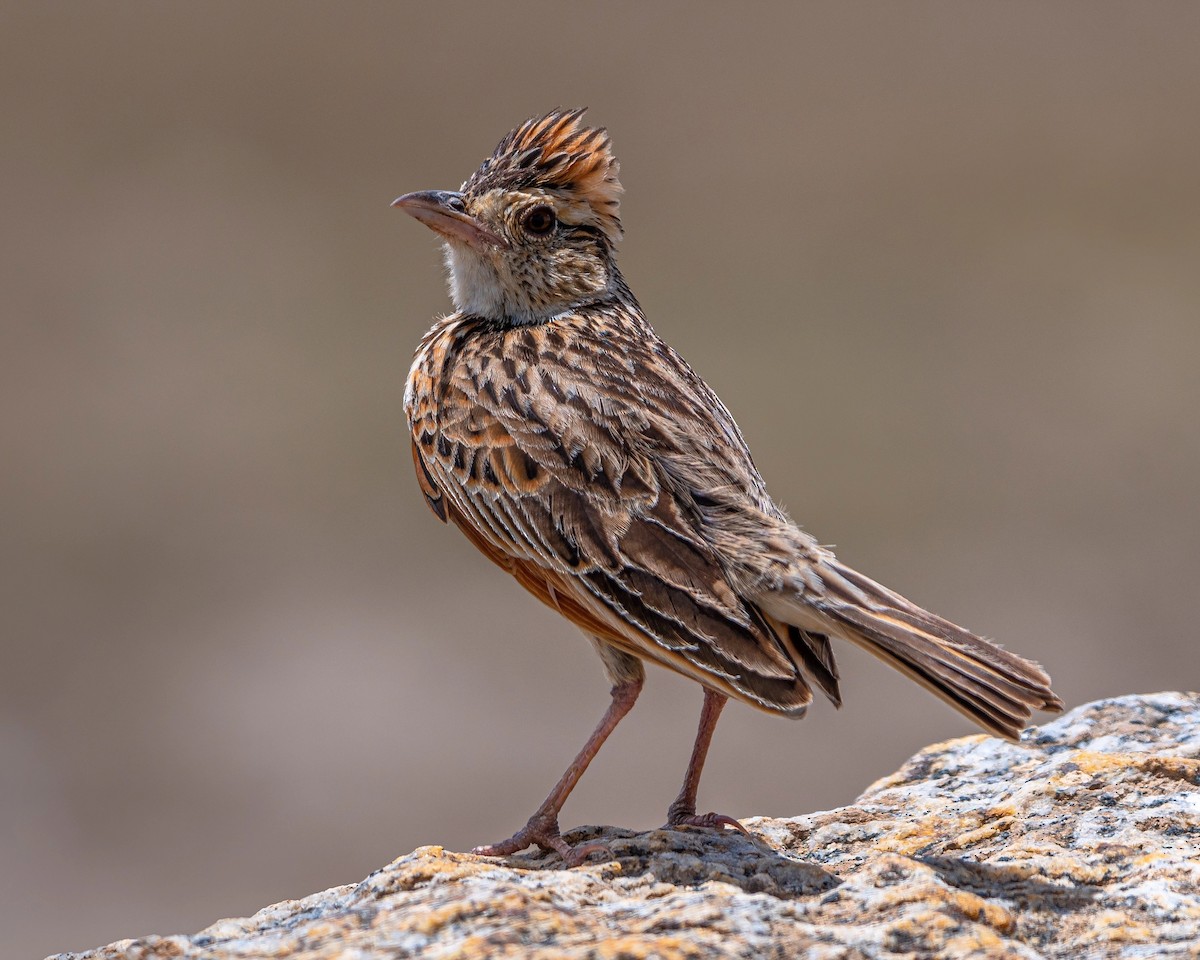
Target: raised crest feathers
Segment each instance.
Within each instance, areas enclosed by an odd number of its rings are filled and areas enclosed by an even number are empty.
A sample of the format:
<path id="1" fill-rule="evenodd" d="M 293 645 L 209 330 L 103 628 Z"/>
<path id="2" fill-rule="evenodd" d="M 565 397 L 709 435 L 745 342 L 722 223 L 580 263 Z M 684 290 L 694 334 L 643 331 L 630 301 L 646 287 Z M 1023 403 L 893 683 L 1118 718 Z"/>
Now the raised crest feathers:
<path id="1" fill-rule="evenodd" d="M 618 179 L 619 163 L 612 154 L 610 138 L 606 129 L 585 127 L 580 121 L 587 108 L 557 109 L 545 115 L 527 120 L 502 139 L 493 152 L 463 185 L 463 193 L 480 194 L 492 189 L 517 189 L 536 187 L 564 192 L 587 202 L 593 209 L 605 231 L 614 242 L 623 235 L 619 215 L 619 200 L 623 189 Z"/>

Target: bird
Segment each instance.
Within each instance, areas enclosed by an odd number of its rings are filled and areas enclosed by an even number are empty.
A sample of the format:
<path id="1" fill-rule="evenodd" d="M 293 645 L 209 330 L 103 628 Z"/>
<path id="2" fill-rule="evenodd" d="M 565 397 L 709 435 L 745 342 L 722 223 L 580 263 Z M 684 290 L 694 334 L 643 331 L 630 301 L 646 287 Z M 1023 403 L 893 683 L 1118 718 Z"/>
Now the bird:
<path id="1" fill-rule="evenodd" d="M 699 782 L 717 721 L 729 698 L 784 717 L 802 718 L 818 690 L 840 707 L 840 679 L 831 639 L 857 644 L 922 684 L 991 734 L 1015 741 L 1035 710 L 1063 709 L 1042 667 L 939 616 L 849 567 L 794 522 L 771 498 L 738 426 L 716 393 L 651 326 L 617 266 L 616 249 L 621 237 L 619 166 L 606 128 L 585 125 L 583 109 L 558 109 L 530 118 L 508 133 L 459 189 L 409 192 L 392 203 L 441 237 L 454 311 L 436 321 L 417 347 L 403 396 L 417 481 L 428 507 L 529 592 L 584 631 L 597 652 L 611 684 L 609 707 L 580 752 L 527 824 L 503 841 L 474 847 L 475 854 L 500 858 L 536 846 L 574 866 L 591 854 L 594 845 L 566 843 L 558 823 L 561 807 L 608 736 L 633 706 L 643 686 L 645 661 L 697 680 L 704 690 L 700 721 L 680 793 L 668 808 L 667 827 L 745 828 L 732 816 L 696 812 Z"/>

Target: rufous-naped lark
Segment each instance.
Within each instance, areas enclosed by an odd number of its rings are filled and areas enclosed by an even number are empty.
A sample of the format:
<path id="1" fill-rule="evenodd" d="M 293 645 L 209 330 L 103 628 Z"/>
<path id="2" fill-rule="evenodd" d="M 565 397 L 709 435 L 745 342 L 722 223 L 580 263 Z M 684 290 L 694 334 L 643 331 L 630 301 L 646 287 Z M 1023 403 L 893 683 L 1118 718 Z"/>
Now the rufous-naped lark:
<path id="1" fill-rule="evenodd" d="M 393 204 L 434 230 L 443 240 L 455 313 L 437 321 L 418 348 L 404 394 L 417 478 L 429 508 L 539 599 L 581 628 L 595 647 L 613 684 L 611 703 L 593 734 L 542 805 L 513 837 L 474 852 L 505 856 L 536 843 L 578 863 L 595 845 L 572 848 L 559 834 L 558 811 L 605 739 L 633 705 L 643 685 L 643 661 L 652 661 L 696 680 L 705 690 L 699 728 L 681 792 L 668 809 L 668 824 L 741 828 L 730 816 L 696 813 L 697 786 L 715 725 L 728 697 L 789 717 L 803 717 L 815 686 L 840 706 L 839 677 L 830 638 L 857 643 L 927 687 L 992 734 L 1015 740 L 1035 709 L 1062 709 L 1040 667 L 936 615 L 846 566 L 787 516 L 769 496 L 736 423 L 717 395 L 651 327 L 616 265 L 621 187 L 607 131 L 582 125 L 582 110 L 557 110 L 513 129 L 458 191 L 425 191 L 403 195 Z"/>

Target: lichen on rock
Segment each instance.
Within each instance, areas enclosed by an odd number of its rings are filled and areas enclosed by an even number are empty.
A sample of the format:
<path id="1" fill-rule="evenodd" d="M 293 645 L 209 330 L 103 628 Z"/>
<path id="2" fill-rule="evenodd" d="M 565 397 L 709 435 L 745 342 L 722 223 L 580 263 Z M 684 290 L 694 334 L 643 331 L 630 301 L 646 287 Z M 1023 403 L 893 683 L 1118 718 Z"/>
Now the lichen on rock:
<path id="1" fill-rule="evenodd" d="M 220 921 L 197 934 L 128 940 L 56 960 L 123 960 L 259 958 L 387 960 L 398 958 L 659 958 L 665 960 L 718 957 L 842 960 L 865 958 L 1200 958 L 1200 701 L 1195 694 L 1167 693 L 1097 701 L 1027 733 L 1017 744 L 977 735 L 930 746 L 870 788 L 850 807 L 785 819 L 745 819 L 753 837 L 699 830 L 634 832 L 590 827 L 570 834 L 571 842 L 601 838 L 613 856 L 566 871 L 555 854 L 491 860 L 424 846 L 380 869 L 361 882 L 268 907 L 250 918 Z"/>

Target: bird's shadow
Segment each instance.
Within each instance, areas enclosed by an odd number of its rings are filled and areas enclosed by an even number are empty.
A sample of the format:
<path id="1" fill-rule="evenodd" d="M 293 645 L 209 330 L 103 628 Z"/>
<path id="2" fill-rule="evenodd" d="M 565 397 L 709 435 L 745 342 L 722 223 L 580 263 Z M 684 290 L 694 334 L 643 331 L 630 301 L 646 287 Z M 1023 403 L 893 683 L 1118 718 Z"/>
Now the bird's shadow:
<path id="1" fill-rule="evenodd" d="M 692 888 L 711 881 L 731 884 L 747 892 L 791 900 L 824 894 L 846 882 L 839 875 L 790 853 L 772 847 L 759 837 L 705 828 L 662 829 L 640 832 L 614 827 L 585 826 L 569 830 L 563 837 L 574 846 L 596 844 L 598 849 L 581 867 L 596 869 L 615 864 L 614 872 L 625 878 L 644 877 L 651 881 Z M 932 869 L 947 886 L 992 899 L 1012 900 L 1031 909 L 1059 914 L 1081 910 L 1093 903 L 1100 892 L 1095 886 L 1065 885 L 1031 875 L 1027 868 L 950 857 L 925 855 L 913 859 Z M 507 865 L 528 870 L 560 870 L 568 868 L 559 854 L 541 852 L 506 857 Z"/>
<path id="2" fill-rule="evenodd" d="M 933 869 L 940 879 L 952 887 L 986 897 L 1011 900 L 1027 908 L 1060 913 L 1074 912 L 1092 905 L 1102 892 L 1099 887 L 1086 884 L 1067 885 L 1032 876 L 1027 866 L 987 863 L 969 859 L 938 856 L 922 856 L 915 859 Z"/>
<path id="3" fill-rule="evenodd" d="M 823 893 L 843 883 L 839 877 L 822 868 L 775 849 L 761 839 L 734 831 L 705 828 L 674 828 L 637 832 L 623 828 L 587 826 L 569 830 L 563 837 L 573 846 L 596 844 L 599 848 L 584 864 L 593 868 L 615 863 L 622 878 L 643 876 L 666 884 L 694 887 L 707 882 L 729 883 L 749 893 L 760 893 L 783 899 L 795 899 Z M 566 868 L 559 854 L 539 852 L 506 858 L 510 866 L 534 870 L 561 870 Z"/>

